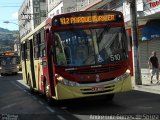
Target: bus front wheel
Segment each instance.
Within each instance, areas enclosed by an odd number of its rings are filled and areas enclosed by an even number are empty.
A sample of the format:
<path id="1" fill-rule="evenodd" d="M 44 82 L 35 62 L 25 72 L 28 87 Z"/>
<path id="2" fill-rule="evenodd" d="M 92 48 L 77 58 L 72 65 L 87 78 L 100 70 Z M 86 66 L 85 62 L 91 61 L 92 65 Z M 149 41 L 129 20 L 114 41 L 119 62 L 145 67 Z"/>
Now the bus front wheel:
<path id="1" fill-rule="evenodd" d="M 107 102 L 108 101 L 112 101 L 115 95 L 116 94 L 110 94 L 106 95 Z"/>

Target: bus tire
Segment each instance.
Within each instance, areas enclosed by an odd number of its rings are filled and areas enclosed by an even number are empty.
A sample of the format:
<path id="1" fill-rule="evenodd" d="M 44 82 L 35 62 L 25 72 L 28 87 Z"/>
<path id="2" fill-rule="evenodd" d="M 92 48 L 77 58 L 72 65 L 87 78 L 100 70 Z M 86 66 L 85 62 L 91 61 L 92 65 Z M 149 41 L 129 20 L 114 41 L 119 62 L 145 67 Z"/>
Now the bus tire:
<path id="1" fill-rule="evenodd" d="M 112 101 L 115 95 L 116 94 L 110 94 L 106 95 L 107 102 L 108 101 Z"/>
<path id="2" fill-rule="evenodd" d="M 4 76 L 3 72 L 2 74 L 1 72 L 1 76 Z"/>
<path id="3" fill-rule="evenodd" d="M 48 83 L 49 82 L 45 81 L 45 96 L 48 104 L 51 105 L 52 101 L 52 100 L 49 94 L 49 88 Z"/>
<path id="4" fill-rule="evenodd" d="M 31 94 L 34 94 L 34 90 L 32 86 L 30 76 L 28 76 L 28 80 L 29 90 Z"/>
<path id="5" fill-rule="evenodd" d="M 15 72 L 14 75 L 17 75 L 19 73 Z"/>

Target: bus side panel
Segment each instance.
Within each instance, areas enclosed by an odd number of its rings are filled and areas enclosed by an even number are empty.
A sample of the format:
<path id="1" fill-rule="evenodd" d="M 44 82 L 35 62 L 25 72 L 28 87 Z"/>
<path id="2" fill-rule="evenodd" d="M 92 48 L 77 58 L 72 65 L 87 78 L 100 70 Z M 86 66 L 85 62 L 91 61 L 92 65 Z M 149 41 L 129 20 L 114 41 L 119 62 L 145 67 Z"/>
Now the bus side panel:
<path id="1" fill-rule="evenodd" d="M 39 91 L 39 85 L 40 75 L 40 71 L 39 60 L 35 59 L 37 60 L 34 60 L 34 71 L 36 84 L 37 87 L 36 87 Z"/>
<path id="2" fill-rule="evenodd" d="M 43 94 L 44 90 L 42 87 L 42 83 L 43 85 L 44 81 L 46 78 L 43 73 L 43 62 L 44 64 L 42 57 L 39 61 L 38 68 L 38 78 L 39 76 L 38 81 L 38 85 L 39 89 Z"/>
<path id="3" fill-rule="evenodd" d="M 26 62 L 24 60 L 21 62 L 22 68 L 22 78 L 25 82 L 26 84 L 27 82 L 26 76 L 27 78 L 26 73 Z"/>

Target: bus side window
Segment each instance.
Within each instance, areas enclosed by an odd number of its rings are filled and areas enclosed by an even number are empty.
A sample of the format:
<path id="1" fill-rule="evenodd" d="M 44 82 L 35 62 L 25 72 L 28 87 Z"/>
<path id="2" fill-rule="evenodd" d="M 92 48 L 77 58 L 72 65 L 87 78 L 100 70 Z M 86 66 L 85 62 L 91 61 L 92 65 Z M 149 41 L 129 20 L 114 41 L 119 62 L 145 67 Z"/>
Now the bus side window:
<path id="1" fill-rule="evenodd" d="M 40 33 L 38 33 L 34 35 L 34 58 L 37 59 L 39 58 L 40 54 L 40 49 L 39 45 L 41 36 L 40 37 Z"/>
<path id="2" fill-rule="evenodd" d="M 46 56 L 45 45 L 43 43 L 40 47 L 40 57 L 45 57 Z"/>
<path id="3" fill-rule="evenodd" d="M 26 59 L 30 59 L 30 41 L 28 39 L 27 44 L 26 48 L 27 47 L 26 55 Z"/>
<path id="4" fill-rule="evenodd" d="M 45 40 L 44 33 L 45 35 L 44 29 L 41 29 L 40 34 L 41 38 L 40 36 L 40 46 L 39 44 L 40 48 L 40 57 L 45 57 L 46 55 L 45 46 L 44 42 Z"/>

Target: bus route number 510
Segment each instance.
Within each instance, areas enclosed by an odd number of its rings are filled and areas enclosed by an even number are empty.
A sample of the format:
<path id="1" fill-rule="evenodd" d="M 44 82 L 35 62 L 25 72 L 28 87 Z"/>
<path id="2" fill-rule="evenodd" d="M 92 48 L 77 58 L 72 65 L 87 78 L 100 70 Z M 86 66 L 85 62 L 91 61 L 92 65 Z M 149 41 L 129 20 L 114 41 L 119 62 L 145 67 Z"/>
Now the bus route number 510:
<path id="1" fill-rule="evenodd" d="M 114 55 L 110 55 L 110 60 L 111 62 L 116 61 L 122 60 L 121 59 L 121 58 L 120 54 L 116 54 Z"/>

